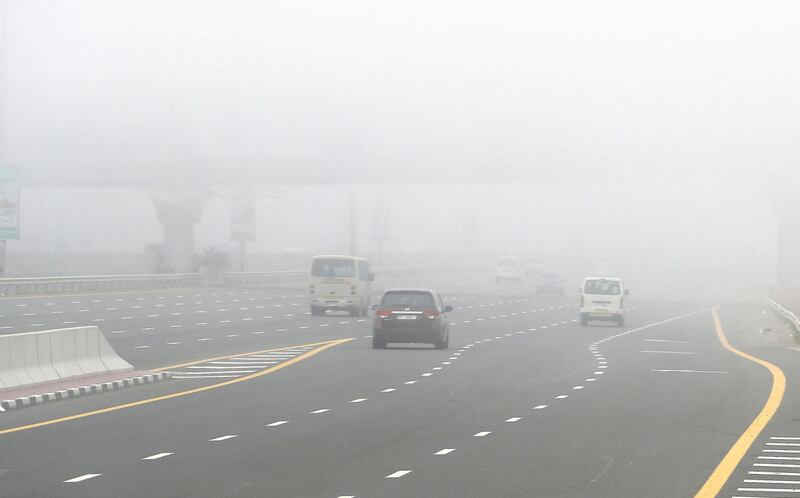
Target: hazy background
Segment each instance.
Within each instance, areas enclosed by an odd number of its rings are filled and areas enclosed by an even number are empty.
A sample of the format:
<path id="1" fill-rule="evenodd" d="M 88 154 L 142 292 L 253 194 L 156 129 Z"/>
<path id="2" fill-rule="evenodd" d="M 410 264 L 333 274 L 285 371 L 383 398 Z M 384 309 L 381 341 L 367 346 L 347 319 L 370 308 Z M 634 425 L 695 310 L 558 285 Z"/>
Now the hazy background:
<path id="1" fill-rule="evenodd" d="M 540 257 L 560 268 L 588 268 L 602 260 L 669 278 L 679 268 L 718 281 L 719 275 L 759 282 L 774 279 L 776 191 L 797 180 L 800 155 L 800 3 L 788 1 L 629 2 L 341 1 L 52 1 L 0 0 L 2 87 L 0 93 L 0 161 L 26 173 L 23 195 L 23 239 L 9 246 L 16 253 L 143 254 L 145 244 L 159 242 L 161 230 L 147 194 L 147 186 L 200 184 L 215 191 L 197 228 L 197 247 L 229 244 L 229 185 L 259 184 L 257 241 L 251 252 L 347 252 L 348 205 L 342 184 L 351 183 L 358 199 L 361 253 L 373 253 L 374 206 L 389 206 L 391 234 L 386 250 L 411 253 L 475 254 L 489 261 L 501 253 Z"/>

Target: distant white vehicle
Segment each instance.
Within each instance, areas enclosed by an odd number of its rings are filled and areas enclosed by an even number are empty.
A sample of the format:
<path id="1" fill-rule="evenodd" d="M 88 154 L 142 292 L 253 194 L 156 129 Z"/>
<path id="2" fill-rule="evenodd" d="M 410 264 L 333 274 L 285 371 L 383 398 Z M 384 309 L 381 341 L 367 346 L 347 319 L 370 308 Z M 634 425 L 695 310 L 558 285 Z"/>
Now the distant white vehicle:
<path id="1" fill-rule="evenodd" d="M 622 279 L 618 278 L 598 276 L 585 278 L 580 291 L 581 298 L 580 303 L 580 322 L 582 326 L 586 326 L 590 320 L 616 321 L 620 327 L 624 327 L 624 298 L 630 292 L 624 288 Z"/>
<path id="2" fill-rule="evenodd" d="M 495 280 L 498 283 L 505 281 L 511 281 L 521 283 L 525 273 L 525 269 L 520 258 L 513 256 L 503 256 L 496 259 Z"/>
<path id="3" fill-rule="evenodd" d="M 312 315 L 323 315 L 328 310 L 341 310 L 348 311 L 351 316 L 365 316 L 369 307 L 371 283 L 374 279 L 374 275 L 370 270 L 368 261 L 364 258 L 336 255 L 320 255 L 312 258 L 312 262 L 308 290 L 308 301 Z"/>

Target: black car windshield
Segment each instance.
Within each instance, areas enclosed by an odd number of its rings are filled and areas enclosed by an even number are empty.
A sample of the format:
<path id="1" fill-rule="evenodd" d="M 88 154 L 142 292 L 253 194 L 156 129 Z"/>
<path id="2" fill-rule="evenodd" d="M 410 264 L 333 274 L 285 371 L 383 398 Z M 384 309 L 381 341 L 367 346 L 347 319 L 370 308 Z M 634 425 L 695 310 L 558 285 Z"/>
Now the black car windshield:
<path id="1" fill-rule="evenodd" d="M 392 308 L 397 307 L 405 307 L 417 309 L 431 309 L 435 308 L 435 302 L 433 297 L 429 292 L 401 291 L 396 292 L 387 292 L 383 297 L 381 304 L 382 307 Z"/>
<path id="2" fill-rule="evenodd" d="M 600 279 L 598 280 L 588 280 L 585 285 L 585 291 L 587 294 L 604 295 L 620 295 L 620 285 L 618 281 L 610 280 Z"/>
<path id="3" fill-rule="evenodd" d="M 312 276 L 321 277 L 352 277 L 356 274 L 353 260 L 334 259 L 316 259 L 313 263 L 311 272 Z"/>

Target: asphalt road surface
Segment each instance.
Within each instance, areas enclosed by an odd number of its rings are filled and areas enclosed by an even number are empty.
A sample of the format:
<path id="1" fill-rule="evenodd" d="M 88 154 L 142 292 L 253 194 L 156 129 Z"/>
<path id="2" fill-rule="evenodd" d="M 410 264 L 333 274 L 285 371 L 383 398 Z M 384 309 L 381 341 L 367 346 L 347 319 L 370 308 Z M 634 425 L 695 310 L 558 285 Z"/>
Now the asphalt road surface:
<path id="1" fill-rule="evenodd" d="M 716 496 L 697 494 L 708 482 L 718 484 L 719 497 L 800 497 L 800 400 L 795 388 L 800 358 L 783 325 L 766 311 L 759 296 L 732 303 L 648 301 L 631 295 L 625 329 L 608 323 L 579 326 L 576 297 L 536 296 L 530 284 L 497 285 L 484 275 L 443 274 L 378 282 L 379 286 L 436 286 L 452 306 L 450 350 L 439 351 L 424 345 L 392 345 L 388 350 L 371 349 L 371 319 L 336 314 L 310 317 L 300 285 L 277 288 L 186 289 L 108 294 L 16 298 L 0 300 L 0 334 L 90 324 L 99 325 L 118 352 L 138 369 L 167 369 L 177 377 L 168 381 L 0 413 L 0 496 L 5 497 L 634 497 Z M 760 416 L 771 393 L 781 398 L 745 446 L 733 447 Z M 786 390 L 776 389 L 772 371 L 753 359 L 764 360 L 786 375 Z M 725 348 L 724 339 L 751 359 Z"/>

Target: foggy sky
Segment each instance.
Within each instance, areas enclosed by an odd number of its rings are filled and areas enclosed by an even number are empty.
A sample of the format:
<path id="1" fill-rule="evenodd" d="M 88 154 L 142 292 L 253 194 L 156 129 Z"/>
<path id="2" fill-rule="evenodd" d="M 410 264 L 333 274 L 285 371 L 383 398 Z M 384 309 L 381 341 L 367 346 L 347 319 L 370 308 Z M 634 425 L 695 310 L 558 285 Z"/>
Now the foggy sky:
<path id="1" fill-rule="evenodd" d="M 664 280 L 676 271 L 702 271 L 711 282 L 719 272 L 774 275 L 777 188 L 789 193 L 800 177 L 800 3 L 786 1 L 630 2 L 347 1 L 74 1 L 0 0 L 0 162 L 23 172 L 23 240 L 11 243 L 9 251 L 22 253 L 143 254 L 145 244 L 161 242 L 161 232 L 147 189 L 202 182 L 214 192 L 197 227 L 197 251 L 212 244 L 230 247 L 229 186 L 255 183 L 267 195 L 259 201 L 256 252 L 347 252 L 348 204 L 342 185 L 356 182 L 362 254 L 376 251 L 371 237 L 375 207 L 389 206 L 391 235 L 387 250 L 407 252 L 481 252 L 489 266 L 494 255 L 511 254 L 545 258 L 557 269 L 609 261 L 644 275 L 646 265 Z M 474 217 L 475 239 L 465 241 L 465 223 Z"/>
<path id="2" fill-rule="evenodd" d="M 434 177 L 456 180 L 602 178 L 609 174 L 642 179 L 657 175 L 740 177 L 767 169 L 787 175 L 795 171 L 800 155 L 800 60 L 798 56 L 800 4 L 788 1 L 630 2 L 325 1 L 52 1 L 4 0 L 6 24 L 5 158 L 21 168 L 51 167 L 51 171 L 104 173 L 192 171 L 198 176 L 243 164 L 264 176 L 304 182 L 327 181 L 344 176 L 373 182 Z"/>

